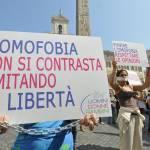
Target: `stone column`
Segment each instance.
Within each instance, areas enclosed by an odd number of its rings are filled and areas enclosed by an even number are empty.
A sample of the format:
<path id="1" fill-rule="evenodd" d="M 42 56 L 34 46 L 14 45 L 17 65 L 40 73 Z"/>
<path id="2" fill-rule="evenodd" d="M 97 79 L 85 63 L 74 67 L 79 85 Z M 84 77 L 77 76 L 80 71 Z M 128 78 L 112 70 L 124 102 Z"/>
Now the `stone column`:
<path id="1" fill-rule="evenodd" d="M 77 35 L 88 36 L 90 35 L 90 31 L 89 16 L 89 11 L 88 4 L 88 0 L 76 0 L 76 33 Z"/>

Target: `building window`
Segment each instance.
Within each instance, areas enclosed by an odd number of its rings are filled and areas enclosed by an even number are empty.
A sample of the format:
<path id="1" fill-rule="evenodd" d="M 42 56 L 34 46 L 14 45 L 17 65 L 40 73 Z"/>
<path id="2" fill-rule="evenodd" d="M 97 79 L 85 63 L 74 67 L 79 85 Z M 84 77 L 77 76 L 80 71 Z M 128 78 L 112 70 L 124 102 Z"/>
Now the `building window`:
<path id="1" fill-rule="evenodd" d="M 126 69 L 129 70 L 129 66 L 126 66 Z"/>
<path id="2" fill-rule="evenodd" d="M 58 25 L 58 34 L 62 34 L 62 25 Z"/>
<path id="3" fill-rule="evenodd" d="M 117 69 L 120 69 L 120 65 L 119 66 L 118 64 Z"/>
<path id="4" fill-rule="evenodd" d="M 123 69 L 125 67 L 122 65 L 120 65 L 120 69 Z"/>
<path id="5" fill-rule="evenodd" d="M 134 66 L 131 66 L 131 70 L 134 70 Z"/>
<path id="6" fill-rule="evenodd" d="M 126 69 L 126 66 L 123 66 L 123 69 Z"/>
<path id="7" fill-rule="evenodd" d="M 150 60 L 150 56 L 148 56 L 148 60 Z"/>
<path id="8" fill-rule="evenodd" d="M 138 67 L 138 71 L 141 72 L 142 72 L 142 67 Z"/>
<path id="9" fill-rule="evenodd" d="M 111 69 L 111 62 L 109 62 L 109 66 Z"/>
<path id="10" fill-rule="evenodd" d="M 135 71 L 139 70 L 137 68 L 137 66 L 134 67 Z"/>

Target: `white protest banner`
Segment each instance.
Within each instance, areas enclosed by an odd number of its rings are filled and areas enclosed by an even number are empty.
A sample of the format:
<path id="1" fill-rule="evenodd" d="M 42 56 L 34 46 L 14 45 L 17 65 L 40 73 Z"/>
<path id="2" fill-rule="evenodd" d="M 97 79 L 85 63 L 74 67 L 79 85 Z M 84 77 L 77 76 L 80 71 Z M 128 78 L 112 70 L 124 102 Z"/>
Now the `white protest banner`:
<path id="1" fill-rule="evenodd" d="M 134 66 L 138 66 L 147 67 L 148 65 L 148 61 L 145 49 L 144 50 L 144 46 L 143 44 L 127 42 L 123 41 L 114 41 L 112 42 L 113 46 L 113 47 L 115 59 L 116 60 L 118 65 L 123 65 Z"/>
<path id="2" fill-rule="evenodd" d="M 95 113 L 99 116 L 111 116 L 111 109 L 108 88 L 108 83 L 101 39 L 94 37 L 87 37 L 64 35 L 60 35 L 37 33 L 9 32 L 1 32 L 0 33 L 0 114 L 4 114 L 10 116 L 10 123 L 25 123 L 45 121 L 49 120 L 68 119 L 77 119 L 86 114 L 87 113 Z"/>
<path id="3" fill-rule="evenodd" d="M 142 83 L 139 77 L 136 72 L 127 70 L 128 72 L 128 80 L 131 86 L 132 85 L 142 85 Z"/>

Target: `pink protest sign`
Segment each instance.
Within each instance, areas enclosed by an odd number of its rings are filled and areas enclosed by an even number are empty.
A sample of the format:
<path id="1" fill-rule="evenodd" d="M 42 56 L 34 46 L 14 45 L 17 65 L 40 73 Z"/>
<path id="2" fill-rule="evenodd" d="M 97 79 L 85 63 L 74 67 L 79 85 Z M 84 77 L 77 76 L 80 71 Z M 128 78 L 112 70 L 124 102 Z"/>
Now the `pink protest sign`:
<path id="1" fill-rule="evenodd" d="M 148 65 L 148 62 L 145 49 L 144 50 L 144 46 L 143 44 L 135 43 L 120 41 L 114 41 L 112 42 L 113 46 L 113 47 L 115 59 L 116 60 L 118 65 L 122 65 L 135 66 L 142 66 L 144 67 Z"/>

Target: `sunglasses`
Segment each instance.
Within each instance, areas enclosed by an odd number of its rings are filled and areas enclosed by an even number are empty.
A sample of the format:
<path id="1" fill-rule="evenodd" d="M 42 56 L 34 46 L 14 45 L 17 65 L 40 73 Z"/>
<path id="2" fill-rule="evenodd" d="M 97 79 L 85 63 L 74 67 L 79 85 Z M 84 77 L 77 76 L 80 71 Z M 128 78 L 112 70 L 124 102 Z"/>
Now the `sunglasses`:
<path id="1" fill-rule="evenodd" d="M 122 77 L 129 76 L 126 74 L 121 74 L 118 76 Z"/>

